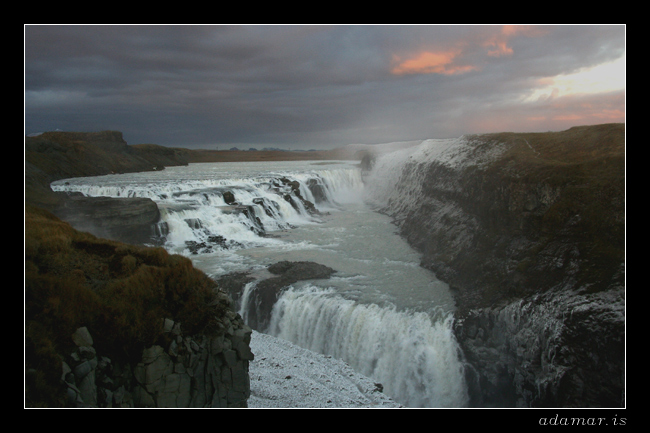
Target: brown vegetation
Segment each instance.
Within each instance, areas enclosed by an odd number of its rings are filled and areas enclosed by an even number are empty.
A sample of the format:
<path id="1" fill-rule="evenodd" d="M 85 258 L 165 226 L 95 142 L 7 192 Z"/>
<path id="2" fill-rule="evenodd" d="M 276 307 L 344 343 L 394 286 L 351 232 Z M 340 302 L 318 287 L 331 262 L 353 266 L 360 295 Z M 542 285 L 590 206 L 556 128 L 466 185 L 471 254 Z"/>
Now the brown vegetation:
<path id="1" fill-rule="evenodd" d="M 95 338 L 95 349 L 115 360 L 138 360 L 144 347 L 161 342 L 165 337 L 162 326 L 165 317 L 181 323 L 184 331 L 190 334 L 218 329 L 218 320 L 229 306 L 223 296 L 217 296 L 216 283 L 194 267 L 189 259 L 167 253 L 164 249 L 140 247 L 105 240 L 75 230 L 46 211 L 26 205 L 25 214 L 25 339 L 26 406 L 57 406 L 61 404 L 57 397 L 64 395 L 59 388 L 62 370 L 60 354 L 71 352 L 71 335 L 79 327 L 86 326 Z"/>

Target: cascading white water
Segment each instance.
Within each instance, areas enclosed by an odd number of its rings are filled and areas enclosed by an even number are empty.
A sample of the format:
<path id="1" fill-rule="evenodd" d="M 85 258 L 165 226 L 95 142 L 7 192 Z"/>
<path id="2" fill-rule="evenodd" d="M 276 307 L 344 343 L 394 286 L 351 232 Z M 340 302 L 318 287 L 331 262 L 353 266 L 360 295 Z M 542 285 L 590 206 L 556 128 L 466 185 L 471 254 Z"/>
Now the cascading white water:
<path id="1" fill-rule="evenodd" d="M 458 138 L 442 139 L 430 139 L 419 142 L 409 142 L 397 147 L 397 143 L 389 143 L 373 146 L 366 146 L 366 149 L 371 149 L 375 155 L 374 168 L 366 179 L 366 202 L 398 219 L 421 204 L 422 197 L 421 190 L 426 183 L 425 179 L 429 168 L 432 163 L 443 165 L 453 169 L 459 169 L 463 167 L 472 166 L 480 167 L 502 154 L 507 148 L 501 143 L 492 143 L 488 149 L 483 149 L 479 152 L 475 151 L 476 146 L 483 142 L 479 140 L 474 141 L 471 136 L 463 136 Z M 437 189 L 444 185 L 444 179 L 437 179 Z"/>
<path id="2" fill-rule="evenodd" d="M 276 303 L 268 333 L 290 341 L 316 352 L 328 354 L 350 363 L 357 371 L 382 383 L 386 392 L 407 407 L 463 407 L 467 399 L 462 365 L 459 361 L 459 349 L 452 333 L 451 323 L 453 315 L 446 313 L 433 316 L 424 312 L 400 311 L 393 307 L 374 304 L 362 304 L 342 297 L 333 290 L 309 285 L 299 289 L 289 289 Z"/>
<path id="3" fill-rule="evenodd" d="M 335 165 L 308 162 L 213 164 L 191 164 L 187 167 L 170 167 L 163 171 L 65 180 L 52 184 L 53 190 L 81 192 L 86 195 L 149 197 L 158 204 L 165 227 L 164 246 L 172 252 L 189 255 L 198 267 L 214 277 L 233 271 L 260 270 L 280 260 L 310 260 L 332 267 L 337 271 L 331 279 L 295 284 L 283 293 L 274 308 L 268 333 L 310 349 L 342 359 L 364 374 L 383 384 L 386 393 L 404 405 L 415 407 L 462 407 L 467 401 L 461 356 L 452 331 L 453 301 L 446 285 L 419 266 L 419 258 L 396 233 L 388 218 L 371 210 L 364 202 L 376 204 L 393 194 L 390 190 L 399 180 L 401 163 L 419 147 L 415 146 L 392 157 L 392 168 L 370 184 L 364 184 L 360 171 L 353 163 L 340 162 Z M 241 296 L 240 315 L 247 317 L 248 297 L 255 286 L 252 282 Z M 313 214 L 297 199 L 297 195 L 314 204 L 323 214 Z M 226 203 L 226 192 L 233 193 L 236 204 Z M 191 253 L 189 246 L 202 246 Z"/>
<path id="4" fill-rule="evenodd" d="M 300 195 L 310 202 L 316 202 L 313 191 L 308 185 L 309 181 L 314 182 L 324 202 L 323 207 L 336 206 L 339 201 L 350 200 L 363 187 L 358 170 L 349 166 L 336 169 L 316 169 L 289 162 L 274 165 L 271 172 L 260 163 L 220 164 L 192 164 L 188 167 L 170 167 L 163 171 L 69 179 L 53 182 L 52 189 L 56 191 L 79 192 L 87 196 L 128 197 L 141 197 L 150 198 L 156 202 L 161 212 L 161 222 L 168 232 L 165 237 L 166 247 L 175 252 L 182 252 L 188 242 L 199 243 L 218 235 L 230 242 L 230 247 L 242 246 L 247 247 L 277 243 L 273 239 L 260 236 L 261 232 L 272 232 L 319 221 L 317 216 L 310 213 L 285 181 L 298 181 Z M 235 203 L 227 203 L 224 193 L 232 193 Z"/>

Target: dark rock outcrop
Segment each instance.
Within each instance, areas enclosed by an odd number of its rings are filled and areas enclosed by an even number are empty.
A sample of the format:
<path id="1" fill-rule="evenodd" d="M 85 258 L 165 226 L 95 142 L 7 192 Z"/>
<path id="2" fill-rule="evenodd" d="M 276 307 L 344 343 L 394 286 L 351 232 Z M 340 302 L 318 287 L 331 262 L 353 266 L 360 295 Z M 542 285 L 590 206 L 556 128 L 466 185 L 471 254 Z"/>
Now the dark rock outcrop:
<path id="1" fill-rule="evenodd" d="M 283 290 L 292 284 L 301 281 L 320 279 L 328 279 L 336 271 L 329 267 L 314 262 L 302 261 L 282 261 L 271 265 L 266 269 L 275 276 L 257 281 L 247 299 L 247 324 L 258 331 L 264 332 L 268 326 L 273 307 L 279 298 Z M 221 277 L 217 281 L 221 288 L 228 292 L 236 303 L 241 303 L 245 285 L 257 280 L 248 273 L 233 273 Z"/>
<path id="2" fill-rule="evenodd" d="M 302 206 L 310 215 L 319 215 L 320 212 L 313 203 L 303 197 L 300 190 L 300 182 L 283 177 L 279 179 L 279 182 L 273 182 L 274 186 L 280 195 L 299 212 L 301 211 L 300 207 Z"/>
<path id="3" fill-rule="evenodd" d="M 247 272 L 232 272 L 218 277 L 216 281 L 218 286 L 228 294 L 236 305 L 240 302 L 245 285 L 256 280 L 256 279 Z"/>
<path id="4" fill-rule="evenodd" d="M 223 194 L 223 198 L 226 204 L 232 205 L 230 204 L 235 204 L 236 202 L 234 195 L 231 191 L 225 191 Z"/>
<path id="5" fill-rule="evenodd" d="M 624 405 L 625 337 L 625 185 L 624 124 L 573 128 L 559 133 L 519 134 L 490 134 L 463 137 L 447 156 L 426 161 L 407 161 L 392 195 L 383 211 L 394 217 L 404 237 L 423 254 L 421 263 L 453 288 L 458 307 L 455 331 L 468 362 L 467 377 L 474 406 L 567 407 L 619 407 Z"/>
<path id="6" fill-rule="evenodd" d="M 134 243 L 152 243 L 153 225 L 158 221 L 159 213 L 155 203 L 149 199 L 139 198 L 89 198 L 73 195 L 54 193 L 48 185 L 55 180 L 83 176 L 92 176 L 116 173 L 162 170 L 164 166 L 187 165 L 186 151 L 154 145 L 143 145 L 129 146 L 118 131 L 86 132 L 47 132 L 35 137 L 25 137 L 25 202 L 46 209 L 77 228 L 105 238 Z"/>
<path id="7" fill-rule="evenodd" d="M 325 191 L 325 187 L 320 179 L 312 178 L 307 181 L 307 186 L 312 194 L 316 203 L 316 204 L 328 201 L 327 193 Z"/>
<path id="8" fill-rule="evenodd" d="M 321 264 L 305 261 L 282 261 L 267 267 L 268 271 L 277 276 L 263 280 L 257 284 L 258 289 L 271 292 L 277 294 L 279 290 L 289 285 L 298 281 L 318 279 L 328 279 L 335 271 L 331 268 Z"/>
<path id="9" fill-rule="evenodd" d="M 148 198 L 136 198 L 85 197 L 80 195 L 71 195 L 64 200 L 62 205 L 53 212 L 61 219 L 71 224 L 74 228 L 91 233 L 96 236 L 131 243 L 140 244 L 153 243 L 154 237 L 153 226 L 159 221 L 160 213 L 156 203 Z"/>
<path id="10" fill-rule="evenodd" d="M 245 407 L 249 393 L 248 364 L 253 358 L 249 345 L 252 331 L 234 310 L 232 300 L 216 283 L 184 257 L 170 254 L 162 248 L 151 248 L 98 238 L 89 233 L 76 230 L 47 211 L 27 205 L 25 217 L 25 398 L 27 407 Z"/>
<path id="11" fill-rule="evenodd" d="M 625 351 L 624 290 L 620 288 L 589 295 L 555 290 L 514 301 L 502 307 L 473 309 L 467 312 L 456 323 L 455 332 L 465 354 L 469 367 L 466 374 L 473 406 L 520 407 L 624 407 L 624 355 Z"/>
<path id="12" fill-rule="evenodd" d="M 87 328 L 79 328 L 72 336 L 76 347 L 62 360 L 62 376 L 66 388 L 66 407 L 103 408 L 245 408 L 250 395 L 249 362 L 255 358 L 250 348 L 251 329 L 241 322 L 241 318 L 232 313 L 225 319 L 230 330 L 220 335 L 183 335 L 181 324 L 168 319 L 164 320 L 165 333 L 169 336 L 166 346 L 154 345 L 143 350 L 141 359 L 131 364 L 116 360 L 97 352 Z"/>

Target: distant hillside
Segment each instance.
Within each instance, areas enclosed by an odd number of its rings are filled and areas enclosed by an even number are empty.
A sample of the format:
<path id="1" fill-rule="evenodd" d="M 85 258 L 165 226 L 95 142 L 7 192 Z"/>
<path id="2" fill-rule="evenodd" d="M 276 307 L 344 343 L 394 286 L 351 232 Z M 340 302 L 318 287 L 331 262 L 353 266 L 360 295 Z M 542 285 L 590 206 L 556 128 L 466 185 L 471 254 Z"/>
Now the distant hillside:
<path id="1" fill-rule="evenodd" d="M 100 132 L 46 132 L 35 137 L 25 137 L 25 200 L 30 203 L 49 208 L 56 204 L 56 196 L 51 193 L 49 184 L 55 180 L 81 176 L 97 176 L 106 174 L 155 170 L 165 166 L 188 165 L 182 150 L 171 149 L 154 145 L 129 146 L 118 131 L 102 131 Z"/>
<path id="2" fill-rule="evenodd" d="M 84 176 L 93 176 L 117 173 L 150 171 L 163 169 L 164 167 L 184 165 L 190 163 L 213 162 L 343 159 L 355 157 L 338 150 L 301 152 L 295 151 L 264 150 L 258 151 L 226 151 L 191 149 L 166 147 L 154 144 L 144 144 L 128 145 L 119 131 L 86 132 L 46 132 L 42 134 L 25 138 L 25 198 L 27 202 L 43 207 L 50 208 L 58 205 L 58 198 L 51 193 L 49 186 L 51 182 L 60 179 Z"/>
<path id="3" fill-rule="evenodd" d="M 184 165 L 188 163 L 183 151 L 154 145 L 130 146 L 124 140 L 120 131 L 104 131 L 90 133 L 68 132 L 47 132 L 37 136 L 25 138 L 25 173 L 26 201 L 49 207 L 55 199 L 49 192 L 49 183 L 58 179 L 82 176 L 90 176 L 126 172 L 149 171 L 172 165 Z"/>
<path id="4" fill-rule="evenodd" d="M 121 132 L 113 131 L 104 131 L 93 133 L 57 132 L 47 132 L 35 137 L 25 137 L 25 157 L 26 161 L 52 177 L 61 178 L 80 176 L 101 175 L 113 173 L 155 170 L 158 166 L 173 165 L 187 165 L 187 160 L 182 151 L 155 145 L 149 145 L 129 146 L 123 138 Z"/>
<path id="5" fill-rule="evenodd" d="M 202 162 L 227 162 L 250 161 L 279 161 L 302 160 L 330 160 L 353 159 L 360 159 L 357 155 L 351 152 L 347 152 L 343 149 L 323 150 L 301 151 L 265 150 L 249 150 L 245 151 L 239 150 L 207 150 L 198 149 L 189 151 L 186 155 L 189 163 Z"/>

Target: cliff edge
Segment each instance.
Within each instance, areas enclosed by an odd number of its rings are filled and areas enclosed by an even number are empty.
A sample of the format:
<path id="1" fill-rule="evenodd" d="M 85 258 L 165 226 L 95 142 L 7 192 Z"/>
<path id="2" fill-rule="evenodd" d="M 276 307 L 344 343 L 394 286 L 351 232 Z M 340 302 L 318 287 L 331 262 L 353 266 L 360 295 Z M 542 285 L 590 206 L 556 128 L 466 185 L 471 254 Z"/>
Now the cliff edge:
<path id="1" fill-rule="evenodd" d="M 250 392 L 248 366 L 253 357 L 249 347 L 251 330 L 234 311 L 231 299 L 206 275 L 193 267 L 189 258 L 169 254 L 163 249 L 131 245 L 99 238 L 76 230 L 47 211 L 27 205 L 25 216 L 25 397 L 26 407 L 245 407 Z"/>
<path id="2" fill-rule="evenodd" d="M 63 178 L 162 169 L 162 165 L 184 165 L 183 152 L 152 145 L 128 146 L 119 132 L 104 131 L 97 133 L 48 133 L 25 139 L 25 406 L 30 407 L 246 407 L 250 391 L 248 366 L 253 357 L 249 344 L 252 331 L 234 311 L 230 297 L 186 258 L 169 254 L 163 249 L 135 245 L 145 241 L 152 224 L 158 220 L 158 207 L 149 199 L 88 198 L 54 193 L 49 186 L 52 181 Z"/>
<path id="3" fill-rule="evenodd" d="M 368 181 L 390 184 L 379 208 L 394 218 L 403 236 L 423 254 L 422 263 L 453 289 L 458 308 L 455 331 L 467 360 L 467 379 L 475 406 L 563 407 L 624 407 L 625 343 L 625 124 L 607 124 L 572 128 L 566 131 L 542 133 L 509 133 L 470 135 L 451 140 L 429 140 L 401 151 L 376 156 L 371 170 L 366 174 Z"/>

